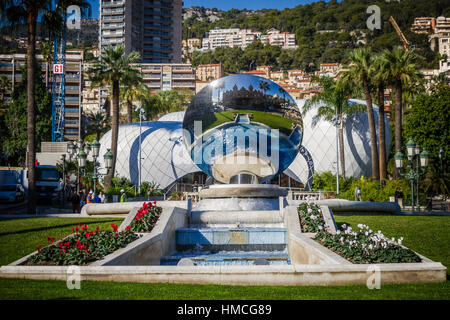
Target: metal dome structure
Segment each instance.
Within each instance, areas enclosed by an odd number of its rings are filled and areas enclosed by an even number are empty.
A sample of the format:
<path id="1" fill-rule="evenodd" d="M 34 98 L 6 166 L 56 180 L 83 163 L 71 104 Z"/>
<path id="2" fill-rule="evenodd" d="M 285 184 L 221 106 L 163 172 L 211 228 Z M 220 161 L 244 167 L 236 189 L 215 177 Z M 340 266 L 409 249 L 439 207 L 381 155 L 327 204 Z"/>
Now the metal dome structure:
<path id="1" fill-rule="evenodd" d="M 187 174 L 201 171 L 193 162 L 183 143 L 182 124 L 185 112 L 175 112 L 163 116 L 157 121 L 142 123 L 142 170 L 141 181 L 150 181 L 158 183 L 161 188 L 165 188 Z M 325 121 L 320 121 L 313 127 L 312 122 L 314 108 L 303 117 L 304 135 L 302 144 L 296 157 L 284 173 L 293 179 L 303 183 L 308 187 L 312 182 L 312 177 L 315 172 L 335 171 L 336 153 L 336 133 L 334 125 Z M 344 144 L 346 175 L 356 177 L 371 175 L 371 167 L 370 136 L 366 113 L 344 118 Z M 134 183 L 138 183 L 139 171 L 138 155 L 139 151 L 139 123 L 120 125 L 119 130 L 118 156 L 116 166 L 116 175 L 130 179 Z M 111 145 L 111 130 L 101 138 L 100 155 L 104 154 Z M 385 118 L 386 132 L 386 150 L 390 149 L 391 132 L 387 118 Z M 378 129 L 378 107 L 374 105 L 374 115 Z M 350 99 L 350 103 L 366 104 L 363 100 Z M 297 100 L 300 110 L 303 106 L 304 100 Z M 97 159 L 104 166 L 102 156 Z"/>

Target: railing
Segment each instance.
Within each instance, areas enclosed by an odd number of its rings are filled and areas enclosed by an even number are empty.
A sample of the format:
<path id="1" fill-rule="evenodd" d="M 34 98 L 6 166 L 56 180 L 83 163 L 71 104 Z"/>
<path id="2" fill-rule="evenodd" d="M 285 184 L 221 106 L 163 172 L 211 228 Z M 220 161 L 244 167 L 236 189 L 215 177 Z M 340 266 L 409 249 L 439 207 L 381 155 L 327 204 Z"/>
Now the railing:
<path id="1" fill-rule="evenodd" d="M 287 200 L 302 200 L 304 201 L 309 199 L 310 200 L 321 200 L 325 199 L 324 194 L 326 193 L 322 191 L 312 192 L 302 191 L 298 191 L 288 190 Z"/>

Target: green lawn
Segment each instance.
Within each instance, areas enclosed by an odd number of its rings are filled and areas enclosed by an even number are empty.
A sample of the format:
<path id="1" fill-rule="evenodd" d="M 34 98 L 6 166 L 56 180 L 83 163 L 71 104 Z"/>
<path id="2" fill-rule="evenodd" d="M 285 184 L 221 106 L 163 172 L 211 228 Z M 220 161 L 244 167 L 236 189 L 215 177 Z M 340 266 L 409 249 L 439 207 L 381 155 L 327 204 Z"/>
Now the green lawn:
<path id="1" fill-rule="evenodd" d="M 160 299 L 164 300 L 179 299 L 243 299 L 247 300 L 270 299 L 445 299 L 450 300 L 450 280 L 444 283 L 432 284 L 382 285 L 380 290 L 370 290 L 365 286 L 296 287 L 199 285 L 124 283 L 85 281 L 81 282 L 81 290 L 68 290 L 64 281 L 53 281 L 10 279 L 0 279 L 0 299 Z M 449 231 L 450 225 L 450 217 L 370 216 L 335 217 L 337 224 L 346 223 L 355 228 L 358 223 L 368 224 L 374 231 L 380 230 L 389 237 L 404 237 L 404 244 L 417 252 L 442 263 L 448 267 L 450 263 L 449 251 L 450 247 Z M 112 223 L 119 224 L 121 219 L 95 218 L 76 219 L 72 218 L 32 218 L 16 220 L 0 220 L 0 259 L 2 265 L 7 264 L 35 250 L 36 246 L 46 244 L 48 235 L 58 239 L 70 233 L 72 228 L 80 221 L 95 227 L 106 228 Z"/>

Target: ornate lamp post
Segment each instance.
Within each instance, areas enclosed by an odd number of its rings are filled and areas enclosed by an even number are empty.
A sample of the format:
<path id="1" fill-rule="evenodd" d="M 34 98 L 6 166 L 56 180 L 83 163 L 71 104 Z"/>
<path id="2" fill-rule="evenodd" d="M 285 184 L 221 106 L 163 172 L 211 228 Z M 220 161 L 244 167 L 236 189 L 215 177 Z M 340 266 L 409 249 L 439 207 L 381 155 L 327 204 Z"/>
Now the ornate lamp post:
<path id="1" fill-rule="evenodd" d="M 411 137 L 406 145 L 407 153 L 408 165 L 409 171 L 403 175 L 401 172 L 403 165 L 403 158 L 404 156 L 400 149 L 394 156 L 396 168 L 400 170 L 401 175 L 405 177 L 410 180 L 411 186 L 411 194 L 412 196 L 411 201 L 412 211 L 415 212 L 414 205 L 414 181 L 417 185 L 417 200 L 419 197 L 419 177 L 424 174 L 425 169 L 428 165 L 428 159 L 429 161 L 428 152 L 424 149 L 420 154 L 420 149 L 414 142 Z M 414 159 L 416 156 L 416 162 L 414 165 Z M 424 172 L 420 172 L 422 167 L 423 171 Z M 418 199 L 417 204 L 418 206 Z"/>
<path id="2" fill-rule="evenodd" d="M 134 111 L 139 112 L 139 131 L 140 129 L 139 138 L 139 169 L 138 184 L 139 196 L 141 193 L 141 182 L 142 156 L 141 152 L 142 144 L 142 120 L 146 120 L 145 114 L 145 110 L 141 107 L 137 107 Z"/>
<path id="3" fill-rule="evenodd" d="M 65 164 L 66 154 L 62 154 L 61 156 L 62 166 L 63 180 L 62 197 L 61 199 L 62 207 L 64 207 L 65 199 L 65 192 L 66 188 L 65 179 L 66 181 L 65 172 Z"/>
<path id="4" fill-rule="evenodd" d="M 101 167 L 97 161 L 99 155 L 100 143 L 96 139 L 90 144 L 86 143 L 83 149 L 80 146 L 80 150 L 77 155 L 78 164 L 83 176 L 92 177 L 94 186 L 93 194 L 94 200 L 96 195 L 96 183 L 99 178 L 105 175 L 98 172 Z M 85 171 L 87 156 L 89 152 L 92 152 L 93 159 L 94 165 L 93 173 L 88 173 Z M 105 167 L 108 170 L 112 167 L 112 154 L 109 148 L 106 154 L 104 155 Z"/>

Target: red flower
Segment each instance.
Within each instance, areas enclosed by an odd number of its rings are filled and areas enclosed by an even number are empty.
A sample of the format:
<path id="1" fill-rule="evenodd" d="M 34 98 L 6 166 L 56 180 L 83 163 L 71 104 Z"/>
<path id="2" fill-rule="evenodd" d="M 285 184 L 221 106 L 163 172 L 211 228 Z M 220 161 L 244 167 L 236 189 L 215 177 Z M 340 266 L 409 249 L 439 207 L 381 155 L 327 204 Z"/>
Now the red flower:
<path id="1" fill-rule="evenodd" d="M 81 226 L 83 224 L 80 222 L 78 222 L 78 225 Z"/>
<path id="2" fill-rule="evenodd" d="M 129 224 L 126 228 L 126 230 L 130 230 L 130 226 Z"/>
<path id="3" fill-rule="evenodd" d="M 117 225 L 113 224 L 111 224 L 111 226 L 115 233 L 117 231 L 118 227 Z"/>
<path id="4" fill-rule="evenodd" d="M 55 239 L 51 237 L 48 236 L 47 238 L 50 243 L 53 243 Z"/>
<path id="5" fill-rule="evenodd" d="M 63 243 L 61 241 L 59 244 L 60 249 L 62 246 L 63 248 Z"/>
<path id="6" fill-rule="evenodd" d="M 79 227 L 77 227 L 75 229 L 77 233 L 79 231 Z"/>
<path id="7" fill-rule="evenodd" d="M 155 205 L 156 205 L 157 201 L 156 200 L 152 203 Z"/>
<path id="8" fill-rule="evenodd" d="M 42 246 L 38 246 L 37 248 L 36 246 L 38 253 L 40 253 L 40 251 L 42 248 Z"/>

